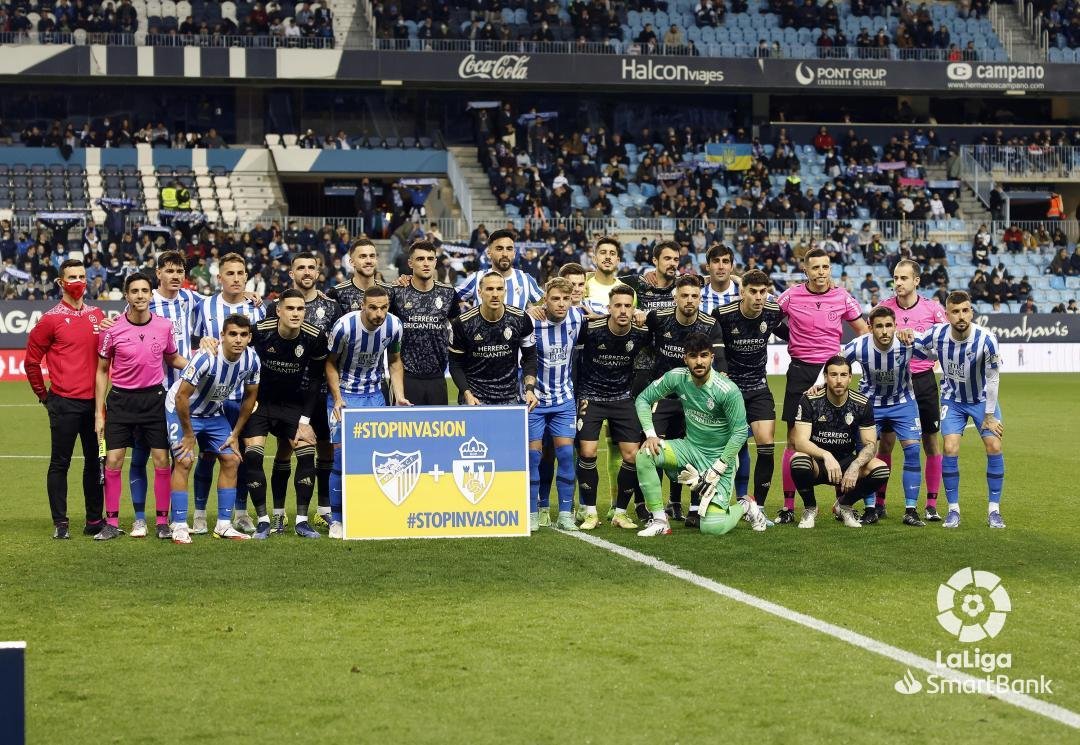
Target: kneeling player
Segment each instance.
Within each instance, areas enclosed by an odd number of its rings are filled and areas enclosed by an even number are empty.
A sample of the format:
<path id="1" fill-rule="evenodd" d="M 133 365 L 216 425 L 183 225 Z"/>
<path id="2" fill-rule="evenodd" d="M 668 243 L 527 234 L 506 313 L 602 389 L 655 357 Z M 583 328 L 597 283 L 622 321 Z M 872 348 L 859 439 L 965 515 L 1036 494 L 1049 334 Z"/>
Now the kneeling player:
<path id="1" fill-rule="evenodd" d="M 818 511 L 814 491 L 816 484 L 834 484 L 839 488 L 838 513 L 847 527 L 863 527 L 851 507 L 861 498 L 876 491 L 889 477 L 889 468 L 883 461 L 876 459 L 877 434 L 873 410 L 867 397 L 848 389 L 851 377 L 851 365 L 843 356 L 834 356 L 825 363 L 825 390 L 803 395 L 797 407 L 791 438 L 795 453 L 791 459 L 791 475 L 805 507 L 799 528 L 813 528 Z"/>
<path id="2" fill-rule="evenodd" d="M 646 439 L 636 458 L 638 478 L 653 520 L 637 535 L 646 537 L 671 534 L 661 496 L 658 469 L 662 468 L 671 478 L 700 491 L 699 528 L 703 533 L 722 535 L 735 527 L 744 514 L 750 513 L 754 531 L 765 531 L 765 517 L 752 500 L 730 501 L 733 489 L 734 465 L 747 433 L 745 408 L 739 388 L 725 376 L 713 370 L 713 340 L 703 334 L 694 333 L 685 338 L 684 367 L 673 369 L 651 384 L 637 397 L 635 405 Z M 672 393 L 681 401 L 686 423 L 686 438 L 661 441 L 653 427 L 652 407 L 658 401 Z"/>
<path id="3" fill-rule="evenodd" d="M 258 392 L 260 365 L 256 352 L 248 347 L 251 337 L 251 321 L 246 317 L 235 313 L 224 320 L 219 348 L 216 354 L 201 351 L 195 354 L 177 382 L 170 388 L 166 401 L 166 419 L 174 460 L 171 495 L 173 541 L 179 543 L 191 543 L 187 522 L 188 476 L 199 451 L 216 455 L 221 467 L 218 478 L 218 520 L 213 532 L 214 537 L 245 541 L 251 537 L 232 526 L 232 519 L 236 496 L 237 472 L 240 461 L 238 454 L 240 434 L 254 408 Z M 236 389 L 243 387 L 243 397 L 236 423 L 231 428 L 224 412 L 224 403 Z M 201 516 L 205 523 L 205 511 Z"/>

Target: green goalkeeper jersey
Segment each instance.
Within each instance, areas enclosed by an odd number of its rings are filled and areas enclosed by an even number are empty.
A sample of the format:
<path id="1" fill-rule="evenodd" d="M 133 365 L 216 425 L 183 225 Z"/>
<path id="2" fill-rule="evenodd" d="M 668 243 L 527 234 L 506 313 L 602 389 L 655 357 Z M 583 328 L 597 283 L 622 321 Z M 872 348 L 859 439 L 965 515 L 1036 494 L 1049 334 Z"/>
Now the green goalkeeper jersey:
<path id="1" fill-rule="evenodd" d="M 637 398 L 635 403 L 637 414 L 643 429 L 648 433 L 653 429 L 652 412 L 654 403 L 673 393 L 677 395 L 683 405 L 686 427 L 685 441 L 703 456 L 695 465 L 709 465 L 718 457 L 729 465 L 734 463 L 747 436 L 746 416 L 743 398 L 739 388 L 723 374 L 710 370 L 709 378 L 700 386 L 696 385 L 688 368 L 682 367 L 671 370 L 649 385 Z"/>

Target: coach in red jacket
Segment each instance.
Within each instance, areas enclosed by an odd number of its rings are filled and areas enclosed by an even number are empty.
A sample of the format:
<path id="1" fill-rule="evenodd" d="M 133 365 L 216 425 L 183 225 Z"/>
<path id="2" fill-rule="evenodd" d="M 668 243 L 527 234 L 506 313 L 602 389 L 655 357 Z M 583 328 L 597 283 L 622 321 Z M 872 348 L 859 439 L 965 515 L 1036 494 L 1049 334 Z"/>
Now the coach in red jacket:
<path id="1" fill-rule="evenodd" d="M 32 389 L 49 414 L 51 437 L 51 454 L 47 477 L 47 490 L 55 529 L 54 538 L 65 539 L 69 537 L 67 510 L 68 472 L 76 439 L 80 437 L 84 456 L 83 485 L 86 513 L 85 535 L 94 535 L 102 528 L 103 495 L 100 478 L 94 407 L 98 338 L 104 314 L 101 309 L 85 305 L 82 299 L 86 289 L 86 269 L 81 261 L 73 259 L 62 263 L 58 281 L 63 291 L 62 301 L 45 313 L 30 332 L 24 366 Z M 41 366 L 43 359 L 49 372 L 51 387 L 46 389 Z"/>

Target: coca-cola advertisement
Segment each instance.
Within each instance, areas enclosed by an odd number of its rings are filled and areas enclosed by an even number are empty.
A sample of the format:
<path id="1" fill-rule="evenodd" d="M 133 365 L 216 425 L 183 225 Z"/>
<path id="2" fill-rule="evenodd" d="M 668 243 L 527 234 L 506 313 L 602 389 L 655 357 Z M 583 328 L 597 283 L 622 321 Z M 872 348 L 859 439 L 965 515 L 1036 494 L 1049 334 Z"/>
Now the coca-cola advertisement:
<path id="1" fill-rule="evenodd" d="M 497 57 L 482 58 L 475 54 L 468 54 L 461 61 L 458 67 L 458 77 L 462 79 L 474 79 L 498 81 L 519 81 L 528 79 L 530 57 L 526 55 L 505 54 Z"/>

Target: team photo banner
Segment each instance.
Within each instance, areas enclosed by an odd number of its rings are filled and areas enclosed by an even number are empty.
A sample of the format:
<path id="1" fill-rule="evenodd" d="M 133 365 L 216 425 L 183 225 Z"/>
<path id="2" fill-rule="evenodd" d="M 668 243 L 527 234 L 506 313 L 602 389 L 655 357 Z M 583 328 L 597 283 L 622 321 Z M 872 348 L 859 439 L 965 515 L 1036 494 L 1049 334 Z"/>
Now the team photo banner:
<path id="1" fill-rule="evenodd" d="M 399 407 L 348 409 L 342 414 L 344 539 L 528 536 L 528 509 L 527 410 L 524 406 L 464 407 Z"/>

